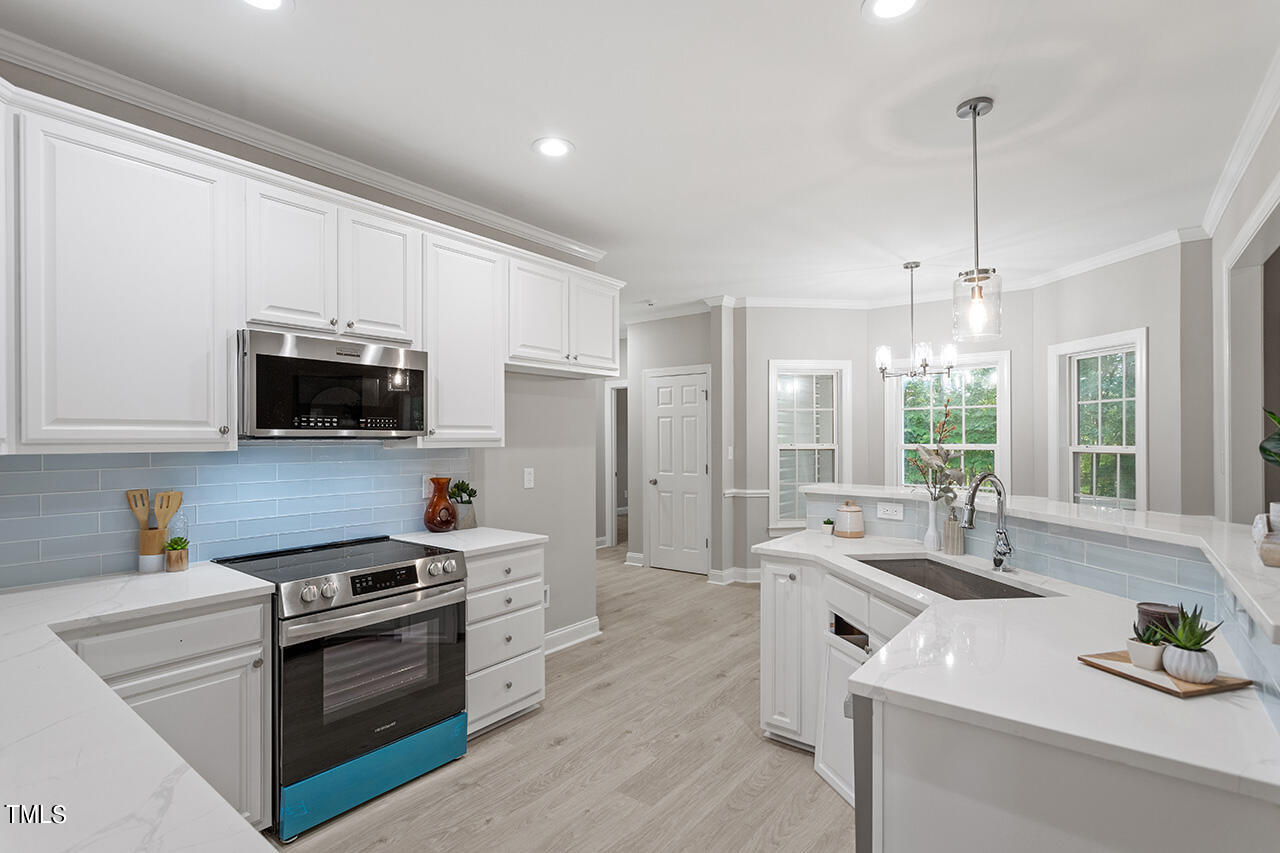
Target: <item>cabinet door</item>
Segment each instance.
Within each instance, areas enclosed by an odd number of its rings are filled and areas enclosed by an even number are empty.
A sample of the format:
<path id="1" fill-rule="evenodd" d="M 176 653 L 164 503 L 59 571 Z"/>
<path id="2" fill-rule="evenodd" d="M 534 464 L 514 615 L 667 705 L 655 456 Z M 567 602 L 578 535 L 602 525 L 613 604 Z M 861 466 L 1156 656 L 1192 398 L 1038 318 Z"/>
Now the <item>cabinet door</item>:
<path id="1" fill-rule="evenodd" d="M 428 239 L 427 272 L 426 348 L 428 353 L 428 436 L 421 441 L 427 445 L 462 447 L 502 444 L 504 432 L 504 395 L 506 259 L 498 253 L 459 241 L 433 236 Z"/>
<path id="2" fill-rule="evenodd" d="M 570 354 L 574 366 L 613 370 L 618 370 L 619 326 L 619 290 L 614 286 L 574 275 L 571 282 L 570 297 Z"/>
<path id="3" fill-rule="evenodd" d="M 564 366 L 569 362 L 569 284 L 568 273 L 513 259 L 510 264 L 510 330 L 509 353 L 512 358 L 537 361 Z"/>
<path id="4" fill-rule="evenodd" d="M 392 340 L 412 344 L 417 336 L 417 318 L 420 313 L 422 285 L 421 266 L 423 233 L 399 222 L 360 211 L 342 209 L 340 217 L 339 261 L 340 271 L 338 310 L 339 331 L 344 334 Z"/>
<path id="5" fill-rule="evenodd" d="M 142 142 L 34 114 L 23 115 L 20 312 L 21 441 L 35 450 L 127 445 L 228 447 L 234 443 L 228 385 L 233 325 L 228 322 L 236 278 L 229 272 L 228 255 L 233 177 L 216 168 Z"/>
<path id="6" fill-rule="evenodd" d="M 302 329 L 335 331 L 338 323 L 337 312 L 338 207 L 331 202 L 270 184 L 249 180 L 246 195 L 247 304 L 248 320 Z"/>
<path id="7" fill-rule="evenodd" d="M 803 738 L 805 722 L 802 718 L 804 681 L 803 676 L 804 639 L 803 622 L 805 614 L 801 567 L 766 564 L 761 565 L 761 719 L 763 727 L 799 740 Z"/>
<path id="8" fill-rule="evenodd" d="M 251 823 L 262 828 L 270 821 L 269 763 L 265 724 L 268 695 L 265 688 L 263 649 L 258 647 L 198 663 L 181 665 L 140 678 L 112 685 L 114 690 L 189 764 Z"/>
<path id="9" fill-rule="evenodd" d="M 848 680 L 867 657 L 861 650 L 837 638 L 828 635 L 824 650 L 818 708 L 818 723 L 815 752 L 815 769 L 850 805 L 854 804 L 854 748 L 853 721 L 844 715 L 845 700 L 848 695 Z"/>

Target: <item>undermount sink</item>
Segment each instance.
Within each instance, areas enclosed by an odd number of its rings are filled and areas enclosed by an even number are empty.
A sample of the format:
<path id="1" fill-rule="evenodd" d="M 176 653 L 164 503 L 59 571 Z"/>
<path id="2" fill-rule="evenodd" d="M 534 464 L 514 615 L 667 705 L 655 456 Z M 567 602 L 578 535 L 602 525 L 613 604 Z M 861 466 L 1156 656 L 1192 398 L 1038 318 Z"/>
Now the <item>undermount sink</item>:
<path id="1" fill-rule="evenodd" d="M 925 558 L 903 558 L 899 559 L 868 559 L 861 562 L 914 584 L 954 600 L 993 599 L 1044 597 L 1038 594 L 985 577 L 958 569 L 943 563 Z"/>

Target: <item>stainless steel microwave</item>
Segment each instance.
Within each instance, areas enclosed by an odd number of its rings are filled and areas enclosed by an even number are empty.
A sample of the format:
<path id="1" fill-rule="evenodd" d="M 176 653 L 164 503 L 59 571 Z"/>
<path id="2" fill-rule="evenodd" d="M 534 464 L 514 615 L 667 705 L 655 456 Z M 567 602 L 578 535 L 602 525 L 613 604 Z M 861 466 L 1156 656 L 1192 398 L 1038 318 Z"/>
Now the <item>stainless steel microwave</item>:
<path id="1" fill-rule="evenodd" d="M 374 343 L 358 343 L 259 330 L 238 331 L 240 399 L 238 434 L 247 438 L 342 438 L 397 439 L 425 435 L 427 353 Z"/>

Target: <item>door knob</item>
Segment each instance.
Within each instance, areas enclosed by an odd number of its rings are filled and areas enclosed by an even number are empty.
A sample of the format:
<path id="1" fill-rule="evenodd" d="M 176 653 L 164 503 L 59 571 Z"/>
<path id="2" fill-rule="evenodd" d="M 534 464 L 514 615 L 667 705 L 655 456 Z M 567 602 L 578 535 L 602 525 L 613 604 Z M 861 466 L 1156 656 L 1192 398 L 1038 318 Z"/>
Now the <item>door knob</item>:
<path id="1" fill-rule="evenodd" d="M 652 485 L 657 486 L 658 482 L 657 478 L 651 478 L 649 481 L 650 485 Z"/>

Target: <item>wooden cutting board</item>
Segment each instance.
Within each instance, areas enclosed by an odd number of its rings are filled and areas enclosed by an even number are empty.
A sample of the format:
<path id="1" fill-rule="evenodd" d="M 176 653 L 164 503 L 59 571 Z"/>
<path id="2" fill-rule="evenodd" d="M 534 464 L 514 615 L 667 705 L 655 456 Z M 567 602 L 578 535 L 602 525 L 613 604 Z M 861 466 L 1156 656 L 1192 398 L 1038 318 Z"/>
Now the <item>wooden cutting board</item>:
<path id="1" fill-rule="evenodd" d="M 1188 698 L 1240 689 L 1252 685 L 1252 680 L 1219 674 L 1212 682 L 1205 684 L 1187 682 L 1173 677 L 1163 670 L 1151 671 L 1137 667 L 1131 662 L 1128 652 L 1121 651 L 1091 654 L 1078 656 L 1079 661 L 1089 666 L 1180 698 Z"/>

